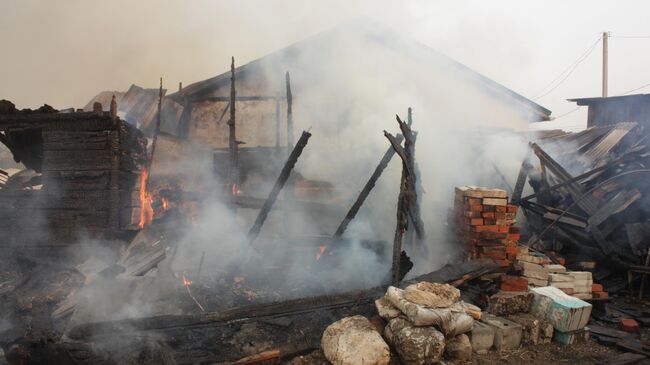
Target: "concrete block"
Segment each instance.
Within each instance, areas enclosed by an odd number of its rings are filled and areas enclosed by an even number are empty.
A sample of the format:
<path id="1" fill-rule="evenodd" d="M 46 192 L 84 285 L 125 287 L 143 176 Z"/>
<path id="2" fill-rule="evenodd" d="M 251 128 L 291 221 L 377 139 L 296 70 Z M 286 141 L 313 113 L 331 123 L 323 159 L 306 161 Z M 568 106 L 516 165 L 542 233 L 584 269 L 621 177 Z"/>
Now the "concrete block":
<path id="1" fill-rule="evenodd" d="M 529 312 L 532 300 L 532 294 L 528 292 L 506 292 L 500 291 L 489 298 L 488 312 L 492 314 L 501 316 L 519 313 Z"/>
<path id="2" fill-rule="evenodd" d="M 542 331 L 542 321 L 537 317 L 529 313 L 522 313 L 505 317 L 509 320 L 519 324 L 522 326 L 522 345 L 531 344 L 536 345 L 541 343 Z"/>
<path id="3" fill-rule="evenodd" d="M 550 287 L 531 288 L 533 298 L 531 312 L 537 316 L 549 319 L 555 329 L 564 332 L 571 332 L 581 329 L 588 323 L 591 313 L 592 308 L 591 304 L 577 298 L 567 295 L 558 288 Z"/>
<path id="4" fill-rule="evenodd" d="M 449 360 L 454 361 L 461 361 L 470 360 L 472 357 L 472 348 L 470 340 L 466 334 L 460 334 L 446 341 L 445 348 L 444 357 Z"/>
<path id="5" fill-rule="evenodd" d="M 590 333 L 587 327 L 576 331 L 569 332 L 555 331 L 553 338 L 555 342 L 561 343 L 565 345 L 570 345 L 584 343 L 588 342 L 590 337 Z"/>
<path id="6" fill-rule="evenodd" d="M 469 333 L 470 342 L 474 352 L 481 354 L 487 353 L 492 347 L 494 343 L 494 329 L 487 324 L 477 321 L 475 321 L 472 329 Z"/>
<path id="7" fill-rule="evenodd" d="M 516 349 L 520 346 L 522 337 L 522 326 L 516 323 L 501 317 L 487 316 L 482 321 L 492 327 L 494 331 L 494 347 L 498 350 L 509 350 Z"/>

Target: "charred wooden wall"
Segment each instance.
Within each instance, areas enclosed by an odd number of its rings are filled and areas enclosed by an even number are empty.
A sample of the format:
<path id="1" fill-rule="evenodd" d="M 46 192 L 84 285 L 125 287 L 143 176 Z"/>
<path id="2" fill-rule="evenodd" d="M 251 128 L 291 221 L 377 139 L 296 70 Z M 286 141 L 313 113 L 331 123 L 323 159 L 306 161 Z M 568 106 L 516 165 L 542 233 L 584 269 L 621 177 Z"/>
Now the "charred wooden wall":
<path id="1" fill-rule="evenodd" d="M 0 132 L 18 134 L 27 132 L 40 134 L 42 146 L 42 188 L 34 190 L 0 190 L 0 231 L 4 232 L 1 246 L 60 246 L 75 242 L 80 237 L 100 238 L 117 236 L 126 230 L 136 228 L 139 221 L 139 191 L 140 175 L 146 160 L 146 139 L 138 129 L 118 119 L 113 120 L 108 114 L 82 113 L 50 113 L 46 114 L 24 114 L 0 115 Z"/>

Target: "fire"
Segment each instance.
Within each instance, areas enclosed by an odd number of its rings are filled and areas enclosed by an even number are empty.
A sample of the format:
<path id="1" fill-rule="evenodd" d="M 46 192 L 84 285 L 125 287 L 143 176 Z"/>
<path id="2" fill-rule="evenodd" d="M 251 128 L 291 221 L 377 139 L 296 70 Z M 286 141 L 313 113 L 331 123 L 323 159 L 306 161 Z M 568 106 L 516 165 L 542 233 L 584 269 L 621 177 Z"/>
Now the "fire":
<path id="1" fill-rule="evenodd" d="M 191 280 L 187 278 L 185 273 L 183 273 L 182 277 L 182 281 L 184 286 L 188 286 L 192 285 L 192 281 Z"/>
<path id="2" fill-rule="evenodd" d="M 167 210 L 169 206 L 168 200 L 164 197 L 162 197 L 161 200 L 162 205 L 163 209 L 163 210 Z"/>
<path id="3" fill-rule="evenodd" d="M 238 196 L 242 194 L 242 192 L 237 184 L 232 184 L 231 189 L 231 194 L 234 196 Z"/>
<path id="4" fill-rule="evenodd" d="M 141 206 L 140 215 L 139 226 L 141 229 L 152 222 L 153 216 L 152 198 L 150 193 L 146 190 L 148 178 L 148 172 L 145 168 L 140 176 L 140 183 L 139 198 Z"/>
<path id="5" fill-rule="evenodd" d="M 320 245 L 319 248 L 319 250 L 316 255 L 316 261 L 320 261 L 321 256 L 324 254 L 327 249 L 327 246 L 323 245 Z"/>

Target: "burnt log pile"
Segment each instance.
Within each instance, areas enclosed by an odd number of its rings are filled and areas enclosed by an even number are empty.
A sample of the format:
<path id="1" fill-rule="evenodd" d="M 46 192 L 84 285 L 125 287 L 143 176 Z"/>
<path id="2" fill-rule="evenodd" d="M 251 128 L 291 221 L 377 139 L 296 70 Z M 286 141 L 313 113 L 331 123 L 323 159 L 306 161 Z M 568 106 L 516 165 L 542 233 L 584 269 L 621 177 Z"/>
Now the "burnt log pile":
<path id="1" fill-rule="evenodd" d="M 325 328 L 336 320 L 353 315 L 373 316 L 377 314 L 374 301 L 385 292 L 386 286 L 364 290 L 241 307 L 223 311 L 190 315 L 170 315 L 114 321 L 77 324 L 69 328 L 61 344 L 75 364 L 109 364 L 130 363 L 136 360 L 140 364 L 213 364 L 256 363 L 248 361 L 294 355 L 319 348 L 322 334 Z M 442 283 L 462 284 L 464 280 L 497 270 L 498 265 L 490 259 L 481 259 L 448 266 L 434 272 L 403 282 L 401 287 L 423 280 L 435 280 Z"/>
<path id="2" fill-rule="evenodd" d="M 617 271 L 624 272 L 633 265 L 647 265 L 646 257 L 650 248 L 650 216 L 647 209 L 650 197 L 648 183 L 650 158 L 646 131 L 635 123 L 621 123 L 608 126 L 594 127 L 578 133 L 561 134 L 539 139 L 530 145 L 531 152 L 522 164 L 513 195 L 513 203 L 522 206 L 531 234 L 528 246 L 547 252 L 558 252 L 566 258 L 567 263 L 582 269 L 595 270 L 594 279 L 600 281 Z M 534 193 L 522 197 L 526 178 Z M 609 289 L 613 291 L 620 289 L 620 282 Z"/>
<path id="3" fill-rule="evenodd" d="M 47 113 L 22 113 L 0 114 L 0 133 L 18 163 L 26 159 L 34 169 L 42 174 L 39 178 L 42 185 L 29 189 L 0 189 L 0 230 L 4 233 L 3 246 L 60 246 L 72 243 L 79 234 L 84 234 L 88 237 L 112 238 L 138 226 L 140 215 L 140 177 L 146 162 L 146 138 L 139 130 L 108 112 L 97 112 Z M 23 155 L 26 151 L 36 151 L 27 157 Z"/>

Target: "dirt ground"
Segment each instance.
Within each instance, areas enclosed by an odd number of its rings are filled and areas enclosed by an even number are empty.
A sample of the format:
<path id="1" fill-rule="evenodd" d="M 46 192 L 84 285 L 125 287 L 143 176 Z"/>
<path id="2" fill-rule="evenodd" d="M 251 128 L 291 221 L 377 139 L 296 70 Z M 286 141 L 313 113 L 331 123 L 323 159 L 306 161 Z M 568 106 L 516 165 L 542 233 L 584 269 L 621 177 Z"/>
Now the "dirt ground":
<path id="1" fill-rule="evenodd" d="M 532 346 L 525 346 L 515 351 L 491 351 L 484 355 L 473 354 L 472 361 L 442 361 L 443 364 L 463 365 L 476 364 L 481 365 L 504 364 L 547 365 L 558 364 L 582 365 L 599 364 L 608 364 L 607 359 L 620 353 L 612 348 L 601 345 L 591 339 L 587 343 L 566 346 L 556 343 Z M 318 350 L 306 355 L 299 356 L 282 364 L 286 365 L 329 365 L 322 352 Z M 391 365 L 397 365 L 401 364 L 395 355 L 391 360 Z"/>

